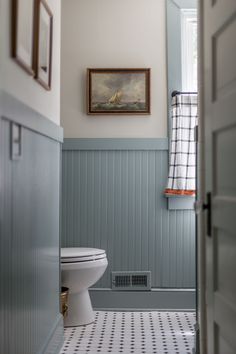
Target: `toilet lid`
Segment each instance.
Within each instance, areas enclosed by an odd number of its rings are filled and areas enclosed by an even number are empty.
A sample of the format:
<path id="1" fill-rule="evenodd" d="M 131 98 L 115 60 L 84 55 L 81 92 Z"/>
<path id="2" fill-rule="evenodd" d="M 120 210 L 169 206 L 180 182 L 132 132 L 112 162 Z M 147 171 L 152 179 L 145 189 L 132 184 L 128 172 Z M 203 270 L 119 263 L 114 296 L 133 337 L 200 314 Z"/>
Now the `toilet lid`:
<path id="1" fill-rule="evenodd" d="M 105 258 L 106 254 L 104 250 L 100 249 L 90 248 L 79 248 L 74 247 L 70 248 L 62 248 L 61 251 L 61 261 L 62 263 L 83 262 L 88 261 L 92 261 Z"/>

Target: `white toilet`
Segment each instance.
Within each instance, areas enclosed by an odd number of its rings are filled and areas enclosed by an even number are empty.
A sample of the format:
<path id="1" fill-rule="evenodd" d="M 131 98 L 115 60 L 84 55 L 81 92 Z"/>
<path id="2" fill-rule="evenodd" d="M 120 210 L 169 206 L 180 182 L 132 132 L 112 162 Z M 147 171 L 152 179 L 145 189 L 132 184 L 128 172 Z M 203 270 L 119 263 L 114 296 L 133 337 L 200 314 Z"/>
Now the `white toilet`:
<path id="1" fill-rule="evenodd" d="M 108 263 L 105 251 L 100 249 L 88 248 L 62 248 L 61 253 L 62 286 L 69 287 L 68 310 L 68 314 L 65 319 L 64 323 L 66 327 L 83 325 L 91 323 L 94 321 L 94 315 L 88 290 L 88 288 L 98 281 L 106 270 Z"/>

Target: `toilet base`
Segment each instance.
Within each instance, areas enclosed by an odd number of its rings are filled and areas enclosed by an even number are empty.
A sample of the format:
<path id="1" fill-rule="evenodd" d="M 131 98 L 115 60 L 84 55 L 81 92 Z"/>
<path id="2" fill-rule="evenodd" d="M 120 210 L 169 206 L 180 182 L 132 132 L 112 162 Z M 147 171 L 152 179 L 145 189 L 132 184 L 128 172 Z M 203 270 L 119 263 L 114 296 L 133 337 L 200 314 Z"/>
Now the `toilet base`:
<path id="1" fill-rule="evenodd" d="M 79 326 L 89 324 L 93 322 L 95 318 L 94 315 L 88 290 L 84 290 L 86 291 L 78 292 L 80 293 L 69 294 L 68 299 L 68 313 L 64 320 L 64 327 Z"/>

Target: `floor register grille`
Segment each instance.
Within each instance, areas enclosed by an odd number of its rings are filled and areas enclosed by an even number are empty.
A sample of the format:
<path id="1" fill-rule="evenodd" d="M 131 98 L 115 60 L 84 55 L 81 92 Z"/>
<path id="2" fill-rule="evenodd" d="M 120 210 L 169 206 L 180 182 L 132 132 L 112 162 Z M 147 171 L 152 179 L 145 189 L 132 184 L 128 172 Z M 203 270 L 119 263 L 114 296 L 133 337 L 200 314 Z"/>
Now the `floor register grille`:
<path id="1" fill-rule="evenodd" d="M 148 354 L 192 354 L 192 349 L 194 345 L 194 334 L 195 314 L 190 312 L 159 312 L 155 311 L 147 312 L 123 312 L 99 311 L 95 313 L 95 322 L 91 325 L 67 328 L 65 330 L 65 342 L 60 354 L 92 354 L 99 353 L 104 354 L 111 353 L 116 354 L 120 353 L 131 354 L 129 353 L 139 354 L 143 353 Z"/>

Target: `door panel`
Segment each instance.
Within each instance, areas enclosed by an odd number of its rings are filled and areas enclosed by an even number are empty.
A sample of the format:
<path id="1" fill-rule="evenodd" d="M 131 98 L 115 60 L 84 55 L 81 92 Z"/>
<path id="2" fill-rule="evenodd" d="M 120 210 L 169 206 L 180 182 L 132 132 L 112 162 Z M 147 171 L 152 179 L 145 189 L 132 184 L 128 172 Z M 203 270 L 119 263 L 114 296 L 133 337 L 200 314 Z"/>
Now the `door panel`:
<path id="1" fill-rule="evenodd" d="M 229 86 L 234 82 L 235 84 L 236 74 L 235 70 L 236 54 L 236 44 L 235 40 L 236 26 L 235 15 L 229 22 L 228 24 L 221 29 L 217 33 L 213 38 L 213 50 L 215 50 L 215 55 L 212 57 L 215 62 L 215 83 L 214 87 L 216 92 L 219 93 L 224 90 L 228 86 Z M 228 52 L 232 55 L 227 55 Z"/>
<path id="2" fill-rule="evenodd" d="M 215 167 L 215 192 L 217 196 L 226 196 L 231 197 L 236 196 L 236 182 L 235 184 L 236 166 L 235 162 L 236 152 L 235 138 L 236 134 L 236 126 L 235 126 L 228 129 L 224 130 L 215 136 L 215 145 L 214 149 L 215 157 L 214 155 Z M 227 156 L 227 159 L 224 157 Z"/>
<path id="3" fill-rule="evenodd" d="M 219 341 L 218 336 L 221 332 L 222 334 L 227 342 L 229 346 L 230 347 L 234 348 L 234 352 L 235 354 L 236 343 L 235 330 L 235 326 L 236 316 L 234 307 L 228 302 L 224 296 L 217 293 L 216 293 L 214 297 L 215 302 L 214 306 L 215 310 L 214 322 L 215 322 L 214 326 L 218 326 L 218 330 L 215 334 L 215 342 Z M 219 352 L 219 354 L 226 354 L 223 352 Z M 215 350 L 214 353 L 215 354 Z"/>
<path id="4" fill-rule="evenodd" d="M 231 345 L 228 343 L 227 338 L 226 340 L 221 332 L 220 332 L 218 327 L 216 325 L 215 329 L 216 337 L 217 338 L 216 345 L 216 350 L 215 354 L 223 353 L 226 354 L 235 354 L 235 352 Z"/>
<path id="5" fill-rule="evenodd" d="M 236 338 L 235 334 L 236 324 L 236 284 L 235 280 L 236 258 L 236 137 L 236 42 L 236 1 L 206 1 L 202 0 L 204 29 L 203 59 L 204 83 L 204 89 L 203 116 L 205 132 L 205 154 L 206 160 L 205 171 L 206 191 L 212 193 L 212 228 L 211 237 L 205 235 L 206 249 L 207 300 L 208 354 L 226 354 L 236 353 Z"/>
<path id="6" fill-rule="evenodd" d="M 214 276 L 215 278 L 215 288 L 214 290 L 218 292 L 218 295 L 225 297 L 227 301 L 235 302 L 236 294 L 236 283 L 231 284 L 228 280 L 229 278 L 233 279 L 235 274 L 236 264 L 236 239 L 233 235 L 222 230 L 219 228 L 215 234 L 215 268 L 214 266 L 215 272 Z M 234 265 L 234 267 L 231 266 Z"/>

